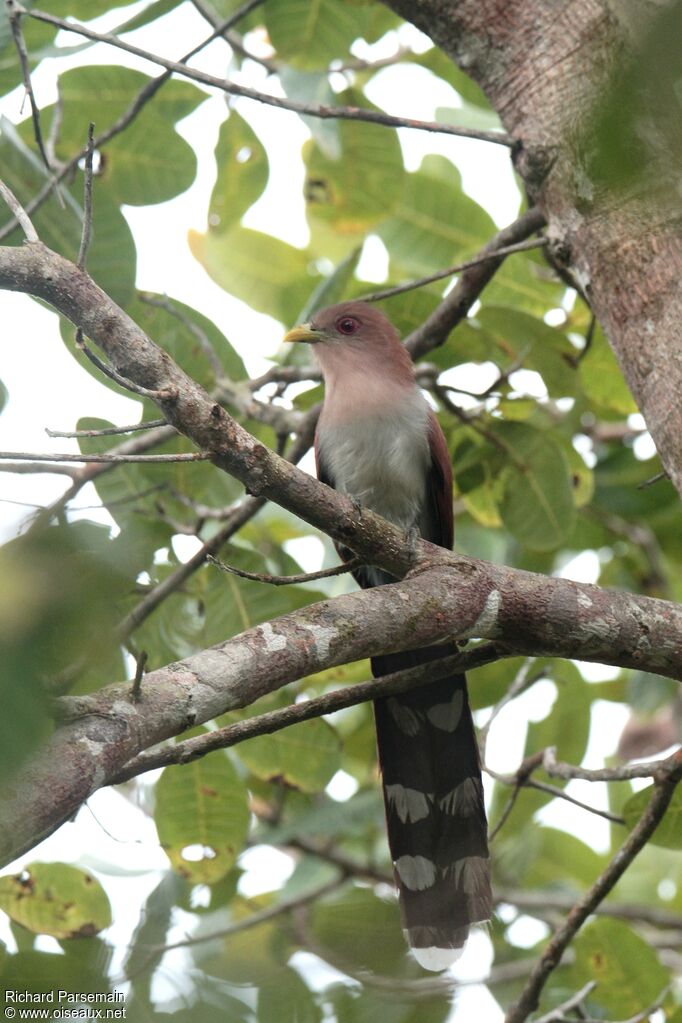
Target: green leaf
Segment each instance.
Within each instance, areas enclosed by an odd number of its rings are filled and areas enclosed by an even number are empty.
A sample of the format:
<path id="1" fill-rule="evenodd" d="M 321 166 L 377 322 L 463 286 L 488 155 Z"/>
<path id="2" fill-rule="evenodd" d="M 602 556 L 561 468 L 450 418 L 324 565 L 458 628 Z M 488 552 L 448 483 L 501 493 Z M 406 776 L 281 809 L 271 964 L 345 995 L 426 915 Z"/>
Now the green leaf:
<path id="1" fill-rule="evenodd" d="M 649 840 L 653 845 L 671 849 L 682 849 L 682 788 L 678 785 L 664 816 Z M 626 824 L 630 830 L 634 828 L 647 808 L 654 790 L 654 785 L 649 785 L 636 793 L 628 800 L 623 809 Z"/>
<path id="2" fill-rule="evenodd" d="M 22 74 L 11 31 L 5 5 L 0 6 L 0 95 L 5 95 L 22 83 Z M 29 18 L 22 18 L 22 30 L 29 59 L 29 70 L 33 69 L 41 58 L 42 52 L 55 38 L 58 30 L 52 26 Z M 26 7 L 33 6 L 26 3 Z"/>
<path id="3" fill-rule="evenodd" d="M 604 857 L 600 856 L 584 842 L 566 831 L 537 825 L 529 830 L 527 818 L 522 818 L 521 826 L 507 854 L 521 855 L 523 861 L 519 866 L 523 883 L 534 888 L 555 887 L 559 878 L 562 885 L 573 891 L 581 891 L 593 883 L 604 866 Z"/>
<path id="4" fill-rule="evenodd" d="M 595 1003 L 612 1019 L 623 1019 L 640 1013 L 655 1001 L 670 981 L 669 971 L 664 968 L 653 948 L 624 922 L 602 917 L 591 922 L 579 933 L 574 942 L 576 958 L 575 970 L 583 977 L 596 981 L 597 986 L 589 996 L 589 1001 Z"/>
<path id="5" fill-rule="evenodd" d="M 576 351 L 566 336 L 560 331 L 546 324 L 539 318 L 517 308 L 486 305 L 477 313 L 476 318 L 484 330 L 488 332 L 497 348 L 497 356 L 492 356 L 504 369 L 521 359 L 523 367 L 540 373 L 550 395 L 555 398 L 574 394 L 579 380 L 575 367 Z"/>
<path id="6" fill-rule="evenodd" d="M 307 322 L 316 311 L 325 307 L 336 303 L 342 300 L 354 275 L 361 253 L 361 248 L 359 247 L 350 252 L 345 258 L 340 261 L 329 276 L 324 278 L 311 294 L 306 304 L 297 317 L 297 322 Z"/>
<path id="7" fill-rule="evenodd" d="M 637 412 L 637 407 L 614 355 L 601 329 L 597 323 L 589 349 L 580 361 L 579 370 L 582 386 L 587 397 L 598 406 L 623 415 L 627 415 Z"/>
<path id="8" fill-rule="evenodd" d="M 212 363 L 210 349 L 222 368 L 222 373 L 234 382 L 246 379 L 247 375 L 242 358 L 216 325 L 206 315 L 174 298 L 143 292 L 130 305 L 128 311 L 137 324 L 167 352 L 182 368 L 193 379 L 209 390 L 216 385 L 216 371 Z M 149 401 L 149 417 L 158 418 L 158 409 Z"/>
<path id="9" fill-rule="evenodd" d="M 118 304 L 125 306 L 132 295 L 136 269 L 136 251 L 131 232 L 118 204 L 103 189 L 98 195 L 93 208 L 93 235 L 87 262 L 88 271 L 95 280 Z M 82 231 L 82 177 L 80 171 L 74 184 L 69 187 L 61 186 L 66 205 L 65 209 L 54 194 L 31 216 L 42 242 L 69 259 L 75 260 L 79 250 Z M 45 184 L 47 173 L 21 136 L 32 132 L 26 121 L 18 132 L 5 118 L 0 118 L 0 163 L 4 180 L 21 201 L 25 202 Z M 17 228 L 7 239 L 7 244 L 23 244 L 23 234 Z"/>
<path id="10" fill-rule="evenodd" d="M 242 762 L 258 777 L 264 780 L 280 780 L 286 784 L 305 792 L 320 792 L 329 782 L 340 766 L 340 744 L 338 734 L 329 724 L 321 719 L 315 719 L 294 725 L 273 734 L 256 737 L 240 744 L 236 752 Z"/>
<path id="11" fill-rule="evenodd" d="M 351 5 L 338 0 L 269 0 L 265 8 L 265 23 L 271 41 L 279 58 L 299 68 L 326 68 L 332 60 L 346 55 L 352 43 L 359 34 L 357 12 Z"/>
<path id="12" fill-rule="evenodd" d="M 248 831 L 249 815 L 247 790 L 228 756 L 220 750 L 187 765 L 165 769 L 155 789 L 156 801 L 155 820 L 160 842 L 177 873 L 194 883 L 212 884 L 224 878 L 232 868 L 243 846 Z"/>
<path id="13" fill-rule="evenodd" d="M 289 816 L 275 827 L 264 826 L 257 831 L 254 837 L 258 840 L 282 844 L 294 837 L 307 836 L 313 837 L 318 836 L 328 839 L 334 836 L 339 836 L 344 838 L 364 836 L 375 831 L 381 824 L 384 818 L 383 801 L 377 785 L 373 783 L 369 788 L 360 790 L 349 799 L 343 802 L 336 801 L 327 796 L 317 799 L 313 805 L 307 802 L 305 810 Z"/>
<path id="14" fill-rule="evenodd" d="M 527 424 L 515 422 L 494 422 L 490 427 L 504 445 L 508 454 L 507 464 L 503 470 L 504 494 L 500 508 L 504 524 L 519 541 L 532 550 L 542 551 L 555 549 L 565 541 L 573 526 L 575 514 L 570 469 L 563 452 L 548 432 L 540 431 Z"/>
<path id="15" fill-rule="evenodd" d="M 495 226 L 488 213 L 462 192 L 460 175 L 452 163 L 444 157 L 427 156 L 418 171 L 406 176 L 405 187 L 394 215 L 378 228 L 378 233 L 388 249 L 392 265 L 398 267 L 401 273 L 426 274 L 473 256 L 481 245 L 495 232 Z"/>
<path id="16" fill-rule="evenodd" d="M 400 926 L 397 900 L 379 898 L 370 889 L 354 887 L 339 894 L 316 903 L 312 912 L 312 932 L 320 947 L 320 951 L 330 963 L 346 964 L 353 969 L 367 969 L 379 974 L 392 974 L 405 967 L 406 949 Z"/>
<path id="17" fill-rule="evenodd" d="M 445 81 L 468 103 L 478 107 L 483 111 L 490 111 L 490 105 L 484 93 L 477 84 L 456 65 L 439 47 L 434 47 L 417 56 L 413 55 L 408 58 Z"/>
<path id="18" fill-rule="evenodd" d="M 568 661 L 557 660 L 547 663 L 548 678 L 556 685 L 557 696 L 548 714 L 541 722 L 529 722 L 525 751 L 526 755 L 551 746 L 557 747 L 559 760 L 580 764 L 586 751 L 589 735 L 591 706 L 593 694 L 591 686 L 586 683 L 577 667 Z M 541 667 L 543 661 L 538 661 L 536 666 Z"/>
<path id="19" fill-rule="evenodd" d="M 12 990 L 44 995 L 58 991 L 68 992 L 70 996 L 67 1003 L 75 1013 L 74 1005 L 79 1004 L 93 1012 L 93 1004 L 87 1005 L 87 993 L 101 995 L 111 991 L 111 982 L 105 973 L 107 964 L 84 962 L 80 954 L 70 955 L 43 952 L 28 948 L 21 948 L 17 954 L 7 956 L 3 963 L 0 957 L 0 971 L 3 993 Z M 97 939 L 81 939 L 73 944 L 79 949 Z M 33 1011 L 54 1010 L 57 1006 L 49 1003 L 41 1007 L 35 1006 Z M 13 928 L 14 934 L 18 934 L 19 928 Z M 62 999 L 62 1008 L 67 999 Z"/>
<path id="20" fill-rule="evenodd" d="M 443 124 L 451 124 L 485 131 L 502 130 L 502 125 L 499 117 L 495 111 L 482 108 L 465 102 L 460 106 L 455 108 L 445 107 L 436 107 L 435 119 Z"/>
<path id="21" fill-rule="evenodd" d="M 36 934 L 46 934 L 61 939 L 91 937 L 110 925 L 112 921 L 110 904 L 106 894 L 98 881 L 90 874 L 73 866 L 61 863 L 32 863 L 16 875 L 0 877 L 0 907 L 17 923 Z"/>
<path id="22" fill-rule="evenodd" d="M 151 664 L 164 664 L 216 644 L 253 626 L 304 606 L 324 595 L 302 586 L 272 587 L 257 581 L 246 580 L 220 570 L 211 564 L 194 573 L 182 591 L 171 594 L 157 610 L 135 633 L 140 647 L 148 651 Z M 260 573 L 268 571 L 268 564 L 262 556 L 243 547 L 227 545 L 221 551 L 222 560 L 239 568 Z M 176 563 L 156 567 L 154 577 L 160 581 L 176 568 Z"/>
<path id="23" fill-rule="evenodd" d="M 194 255 L 217 284 L 258 311 L 265 313 L 285 323 L 292 323 L 320 278 L 317 272 L 311 272 L 307 253 L 269 235 L 236 225 L 228 231 L 215 231 L 210 225 L 207 234 L 189 231 L 189 244 Z"/>
<path id="24" fill-rule="evenodd" d="M 301 103 L 306 103 L 326 107 L 335 105 L 338 101 L 331 87 L 328 74 L 324 73 L 296 70 L 291 67 L 284 66 L 279 72 L 279 80 L 287 97 Z M 333 118 L 324 118 L 301 115 L 301 119 L 308 129 L 313 139 L 323 153 L 332 160 L 340 158 L 341 152 L 340 122 Z"/>
<path id="25" fill-rule="evenodd" d="M 261 195 L 267 184 L 269 173 L 269 165 L 264 147 L 251 127 L 236 111 L 232 110 L 228 119 L 221 126 L 215 152 L 218 174 L 211 196 L 209 208 L 209 223 L 216 234 L 220 234 L 233 224 L 239 221 L 243 215 Z"/>
<path id="26" fill-rule="evenodd" d="M 306 170 L 305 192 L 307 216 L 312 228 L 319 224 L 357 245 L 357 235 L 363 235 L 396 209 L 402 194 L 405 174 L 400 145 L 396 130 L 359 121 L 344 121 L 339 125 L 340 155 L 333 159 L 313 142 L 306 143 L 303 153 Z M 356 92 L 350 91 L 338 96 L 338 102 L 346 105 L 368 107 L 368 103 Z"/>
<path id="27" fill-rule="evenodd" d="M 171 80 L 165 82 L 153 99 L 124 131 L 105 145 L 102 167 L 97 179 L 96 206 L 98 194 L 105 192 L 118 203 L 143 205 L 165 201 L 185 191 L 193 181 L 196 173 L 196 158 L 191 146 L 175 131 L 175 123 L 191 113 L 206 95 L 190 83 Z M 84 144 L 87 124 L 93 120 L 96 133 L 106 129 L 125 112 L 144 86 L 152 80 L 140 72 L 118 66 L 97 66 L 75 68 L 63 73 L 58 80 L 64 107 L 64 116 L 60 134 L 60 155 L 67 158 Z"/>

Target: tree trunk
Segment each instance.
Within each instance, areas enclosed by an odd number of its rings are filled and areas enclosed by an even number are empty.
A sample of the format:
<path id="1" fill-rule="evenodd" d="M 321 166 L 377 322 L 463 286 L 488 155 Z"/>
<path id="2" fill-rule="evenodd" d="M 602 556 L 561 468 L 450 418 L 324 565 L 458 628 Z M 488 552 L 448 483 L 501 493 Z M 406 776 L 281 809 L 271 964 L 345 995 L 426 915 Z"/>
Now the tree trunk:
<path id="1" fill-rule="evenodd" d="M 515 143 L 513 159 L 531 200 L 540 207 L 548 222 L 554 260 L 589 302 L 606 333 L 674 486 L 682 493 L 682 288 L 682 238 L 680 233 L 679 196 L 673 175 L 676 164 L 670 157 L 670 140 L 653 127 L 645 111 L 642 125 L 650 165 L 665 168 L 665 172 L 629 188 L 605 188 L 592 174 L 588 123 L 596 98 L 606 96 L 615 71 L 633 57 L 657 4 L 640 4 L 636 10 L 602 0 L 574 0 L 564 3 L 535 0 L 386 0 L 391 8 L 422 30 L 483 88 Z M 657 104 L 674 103 L 674 96 L 657 95 Z"/>

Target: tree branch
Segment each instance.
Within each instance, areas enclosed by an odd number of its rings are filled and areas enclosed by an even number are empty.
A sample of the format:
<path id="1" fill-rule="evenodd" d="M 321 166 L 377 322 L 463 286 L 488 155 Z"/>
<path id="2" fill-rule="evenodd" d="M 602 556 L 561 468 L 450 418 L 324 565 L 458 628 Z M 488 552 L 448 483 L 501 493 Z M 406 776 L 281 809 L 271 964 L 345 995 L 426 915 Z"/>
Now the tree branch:
<path id="1" fill-rule="evenodd" d="M 442 344 L 456 325 L 466 318 L 468 312 L 486 285 L 492 278 L 504 259 L 503 255 L 494 256 L 510 246 L 516 245 L 541 229 L 546 223 L 544 214 L 535 207 L 525 212 L 514 222 L 501 230 L 483 246 L 470 267 L 464 271 L 454 287 L 429 317 L 405 339 L 405 344 L 415 360 Z"/>
<path id="2" fill-rule="evenodd" d="M 568 945 L 587 918 L 607 895 L 650 838 L 664 815 L 678 783 L 682 777 L 682 751 L 677 751 L 660 768 L 654 784 L 654 792 L 646 809 L 639 821 L 601 875 L 587 893 L 572 908 L 565 922 L 556 932 L 535 964 L 517 1003 L 511 1007 L 505 1018 L 505 1023 L 523 1023 L 538 1006 L 540 994 L 551 973 L 559 964 Z"/>
<path id="3" fill-rule="evenodd" d="M 173 764 L 182 764 L 191 762 L 217 749 L 228 748 L 256 736 L 274 733 L 298 723 L 332 713 L 345 708 L 419 687 L 446 677 L 452 673 L 470 670 L 509 655 L 491 643 L 478 646 L 472 650 L 387 675 L 371 681 L 354 684 L 296 704 L 249 718 L 158 750 L 151 750 L 141 754 L 132 760 L 111 780 L 111 784 L 118 784 L 147 771 Z"/>
<path id="4" fill-rule="evenodd" d="M 186 66 L 181 62 L 173 61 L 143 49 L 110 34 L 99 33 L 83 25 L 62 19 L 42 11 L 33 9 L 22 12 L 27 16 L 92 40 L 108 44 L 140 57 L 196 82 L 216 88 L 226 93 L 303 115 L 326 119 L 356 120 L 391 127 L 400 127 L 473 139 L 508 146 L 512 143 L 503 132 L 479 130 L 437 122 L 404 118 L 369 109 L 341 106 L 326 106 L 299 102 L 259 92 L 252 89 Z"/>
<path id="5" fill-rule="evenodd" d="M 498 566 L 434 549 L 442 563 L 435 562 L 403 582 L 336 597 L 275 619 L 193 656 L 145 675 L 141 703 L 131 703 L 129 683 L 114 685 L 86 697 L 63 697 L 57 705 L 68 718 L 83 717 L 58 729 L 50 744 L 34 758 L 0 803 L 0 860 L 8 862 L 59 826 L 93 790 L 108 783 L 136 754 L 199 723 L 247 705 L 294 680 L 335 665 L 371 656 L 476 636 L 492 639 L 498 647 L 557 656 L 569 656 L 650 670 L 680 678 L 682 674 L 678 653 L 682 639 L 682 608 L 653 598 L 643 598 Z M 643 635 L 648 642 L 644 650 L 637 648 Z"/>

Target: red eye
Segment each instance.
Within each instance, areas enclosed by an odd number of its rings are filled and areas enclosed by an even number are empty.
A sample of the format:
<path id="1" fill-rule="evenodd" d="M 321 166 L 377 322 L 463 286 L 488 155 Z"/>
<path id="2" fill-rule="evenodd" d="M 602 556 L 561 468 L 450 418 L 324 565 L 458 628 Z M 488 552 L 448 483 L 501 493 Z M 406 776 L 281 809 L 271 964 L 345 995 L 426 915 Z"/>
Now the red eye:
<path id="1" fill-rule="evenodd" d="M 350 335 L 356 332 L 359 326 L 359 322 L 355 319 L 351 317 L 343 317 L 337 321 L 336 327 L 339 332 L 345 335 Z"/>

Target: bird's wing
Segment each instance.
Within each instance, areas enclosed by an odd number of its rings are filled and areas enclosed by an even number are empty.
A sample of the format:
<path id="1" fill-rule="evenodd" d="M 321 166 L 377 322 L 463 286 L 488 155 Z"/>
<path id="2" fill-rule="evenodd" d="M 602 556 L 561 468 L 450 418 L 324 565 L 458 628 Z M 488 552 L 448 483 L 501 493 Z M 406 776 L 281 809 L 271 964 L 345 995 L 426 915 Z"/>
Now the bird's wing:
<path id="1" fill-rule="evenodd" d="M 448 549 L 452 548 L 454 536 L 452 499 L 452 472 L 449 452 L 443 432 L 434 413 L 431 412 L 429 424 L 429 444 L 431 460 L 426 483 L 425 503 L 419 523 L 421 536 L 425 539 Z"/>

